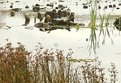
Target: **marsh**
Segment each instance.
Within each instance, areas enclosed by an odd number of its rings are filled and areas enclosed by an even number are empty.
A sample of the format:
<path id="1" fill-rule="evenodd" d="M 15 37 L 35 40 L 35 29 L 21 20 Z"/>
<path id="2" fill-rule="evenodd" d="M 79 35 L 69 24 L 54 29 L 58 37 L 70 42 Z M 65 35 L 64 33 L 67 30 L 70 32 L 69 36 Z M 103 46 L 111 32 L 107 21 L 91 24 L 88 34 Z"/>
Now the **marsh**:
<path id="1" fill-rule="evenodd" d="M 64 26 L 63 26 L 59 29 L 49 31 L 39 30 L 39 28 L 34 27 L 35 23 L 34 18 L 37 14 L 39 12 L 33 12 L 32 9 L 32 5 L 34 5 L 39 2 L 37 1 L 32 1 L 33 3 L 28 2 L 28 4 L 25 4 L 27 0 L 24 1 L 22 1 L 15 3 L 13 3 L 13 8 L 17 6 L 22 9 L 21 10 L 21 11 L 15 13 L 15 16 L 11 17 L 9 9 L 10 10 L 9 6 L 11 5 L 11 2 L 0 3 L 0 22 L 1 26 L 0 31 L 0 45 L 4 45 L 6 43 L 5 41 L 7 37 L 11 42 L 12 42 L 14 46 L 16 46 L 16 42 L 20 42 L 24 44 L 26 49 L 33 51 L 38 43 L 39 42 L 41 43 L 42 47 L 49 49 L 61 49 L 65 51 L 66 54 L 68 50 L 68 49 L 72 49 L 74 53 L 73 56 L 75 58 L 82 58 L 86 59 L 89 58 L 94 59 L 92 58 L 98 57 L 103 63 L 104 68 L 108 68 L 108 67 L 111 62 L 115 63 L 116 66 L 119 73 L 118 74 L 118 82 L 116 83 L 120 83 L 121 81 L 120 76 L 121 78 L 121 71 L 120 60 L 121 50 L 120 52 L 121 47 L 120 43 L 121 39 L 120 31 L 112 24 L 114 23 L 116 18 L 120 16 L 119 12 L 121 7 L 118 2 L 113 2 L 115 1 L 104 3 L 106 2 L 99 2 L 101 7 L 96 13 L 94 18 L 97 18 L 95 19 L 91 18 L 90 11 L 92 14 L 91 10 L 91 6 L 89 3 L 84 3 L 82 0 L 78 2 L 78 6 L 73 0 L 72 1 L 68 0 L 62 3 L 62 4 L 67 6 L 72 10 L 70 11 L 75 13 L 74 18 L 75 16 L 74 22 L 84 24 L 84 26 L 77 25 L 73 26 L 70 26 L 70 31 L 61 28 L 66 27 Z M 26 13 L 28 17 L 29 15 L 30 21 L 28 25 L 27 26 L 23 26 L 21 25 L 25 23 L 25 19 L 24 16 Z M 96 22 L 94 27 L 91 26 L 91 19 Z M 112 5 L 113 3 L 117 4 L 115 6 L 117 7 L 109 8 L 110 3 Z M 55 6 L 59 4 L 59 3 L 54 2 L 54 4 L 53 8 L 57 8 Z M 89 7 L 85 9 L 83 9 L 83 3 L 87 6 Z M 45 13 L 45 9 L 44 11 L 40 11 L 42 15 L 43 17 Z M 40 19 L 36 19 L 36 23 L 40 23 Z M 26 5 L 30 6 L 28 7 L 30 8 L 25 8 Z M 21 3 L 21 8 L 20 6 L 17 5 Z M 44 3 L 46 2 L 42 2 L 42 6 Z M 106 25 L 106 22 L 108 26 L 104 26 Z M 68 6 L 66 3 L 69 3 Z M 47 11 L 50 8 L 48 7 Z M 12 28 L 8 28 L 8 26 L 10 27 Z M 4 9 L 4 10 L 1 9 L 5 8 Z"/>

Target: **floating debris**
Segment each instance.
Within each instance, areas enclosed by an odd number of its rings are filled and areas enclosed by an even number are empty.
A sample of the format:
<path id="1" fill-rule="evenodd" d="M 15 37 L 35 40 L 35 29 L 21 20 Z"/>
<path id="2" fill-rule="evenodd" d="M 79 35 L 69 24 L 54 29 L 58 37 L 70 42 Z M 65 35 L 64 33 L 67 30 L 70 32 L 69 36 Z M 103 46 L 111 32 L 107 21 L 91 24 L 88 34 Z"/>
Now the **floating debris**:
<path id="1" fill-rule="evenodd" d="M 95 60 L 93 59 L 78 59 L 68 58 L 67 60 L 70 62 L 95 62 Z"/>

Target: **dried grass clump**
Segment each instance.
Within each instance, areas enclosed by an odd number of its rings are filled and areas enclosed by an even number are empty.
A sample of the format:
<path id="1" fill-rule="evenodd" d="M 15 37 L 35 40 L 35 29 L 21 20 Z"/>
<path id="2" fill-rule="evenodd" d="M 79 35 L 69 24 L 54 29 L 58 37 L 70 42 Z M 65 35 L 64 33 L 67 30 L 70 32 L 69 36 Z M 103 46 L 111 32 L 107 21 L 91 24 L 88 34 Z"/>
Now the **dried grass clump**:
<path id="1" fill-rule="evenodd" d="M 36 53 L 35 54 L 31 54 L 33 53 L 27 51 L 24 46 L 20 43 L 18 43 L 18 47 L 13 47 L 11 43 L 9 42 L 4 46 L 0 47 L 0 83 L 106 83 L 106 78 L 104 69 L 106 69 L 101 66 L 101 63 L 97 61 L 93 62 L 86 62 L 85 60 L 76 62 L 76 60 L 70 59 L 73 53 L 72 51 L 68 53 L 66 57 L 65 56 L 62 50 L 55 50 L 55 51 L 47 49 L 46 50 L 42 49 L 36 49 Z M 116 72 L 117 72 L 115 68 L 116 68 L 114 64 L 113 63 L 112 68 L 109 69 L 111 73 L 111 79 L 110 83 L 116 83 Z"/>
<path id="2" fill-rule="evenodd" d="M 11 43 L 7 43 L 5 46 L 1 47 L 0 48 L 0 83 L 28 83 L 30 78 L 30 74 L 29 69 L 27 65 L 28 65 L 27 57 L 28 57 L 30 53 L 29 52 L 25 50 L 24 46 L 22 44 L 18 43 L 19 46 L 14 48 Z"/>

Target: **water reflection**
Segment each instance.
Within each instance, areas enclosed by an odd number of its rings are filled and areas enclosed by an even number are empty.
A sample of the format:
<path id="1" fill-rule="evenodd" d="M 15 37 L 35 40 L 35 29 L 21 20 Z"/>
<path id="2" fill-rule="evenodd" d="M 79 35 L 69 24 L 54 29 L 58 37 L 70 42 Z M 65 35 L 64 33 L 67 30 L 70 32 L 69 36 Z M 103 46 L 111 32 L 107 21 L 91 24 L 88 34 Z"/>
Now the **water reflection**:
<path id="1" fill-rule="evenodd" d="M 114 41 L 115 37 L 114 39 L 115 34 L 118 34 L 114 32 L 118 32 L 114 29 L 116 28 L 112 26 L 105 26 L 101 27 L 99 26 L 95 28 L 90 28 L 89 44 L 90 45 L 88 45 L 90 56 L 93 51 L 96 55 L 97 53 L 97 49 L 101 47 L 100 46 L 104 45 L 108 38 L 110 41 L 107 42 L 110 43 L 113 45 L 114 45 Z"/>
<path id="2" fill-rule="evenodd" d="M 121 31 L 121 17 L 119 17 L 115 19 L 114 26 L 115 26 L 117 30 Z"/>
<path id="3" fill-rule="evenodd" d="M 87 18 L 81 19 L 83 18 L 81 17 L 75 19 L 79 19 L 82 23 L 82 20 L 86 23 L 84 24 L 75 24 L 70 26 L 66 24 L 62 26 L 61 24 L 55 25 L 49 24 L 42 25 L 39 23 L 37 22 L 40 22 L 40 19 L 36 19 L 36 22 L 35 19 L 36 13 L 30 12 L 29 13 L 25 12 L 23 13 L 19 12 L 16 13 L 15 16 L 11 17 L 9 12 L 0 12 L 0 21 L 3 24 L 1 29 L 0 30 L 0 39 L 1 37 L 0 44 L 3 45 L 4 45 L 5 41 L 3 41 L 7 38 L 9 38 L 14 44 L 19 41 L 25 45 L 26 45 L 27 49 L 32 50 L 33 52 L 33 50 L 39 41 L 42 45 L 42 47 L 50 49 L 53 48 L 57 48 L 65 50 L 72 48 L 72 49 L 74 52 L 73 58 L 95 58 L 95 56 L 97 56 L 101 59 L 100 60 L 104 61 L 104 65 L 106 65 L 106 69 L 108 64 L 106 63 L 115 62 L 117 66 L 118 64 L 118 69 L 121 74 L 120 68 L 121 70 L 120 62 L 120 58 L 119 58 L 121 54 L 120 48 L 121 48 L 120 42 L 121 40 L 120 34 L 121 28 L 121 21 L 118 17 L 116 20 L 114 18 L 109 20 L 107 23 L 106 21 L 106 26 L 103 25 L 104 18 L 103 17 L 101 23 L 99 18 L 95 21 L 99 21 L 100 26 L 96 26 L 91 28 L 88 26 L 88 20 L 86 19 L 89 17 L 83 16 Z M 21 25 L 25 23 L 24 14 L 25 13 L 31 18 L 30 22 L 27 26 L 23 26 Z M 115 26 L 110 25 L 112 21 L 114 25 Z M 39 25 L 39 27 L 35 27 Z M 5 29 L 6 27 L 7 29 L 7 30 Z M 1 24 L 0 26 L 1 28 Z"/>
<path id="4" fill-rule="evenodd" d="M 6 17 L 5 19 L 7 20 L 5 20 L 7 25 L 5 25 L 9 28 L 12 27 L 10 28 L 17 27 L 31 30 L 33 29 L 33 32 L 36 27 L 36 25 L 38 26 L 38 24 L 40 27 L 38 27 L 39 29 L 41 32 L 49 32 L 50 34 L 54 32 L 56 32 L 56 30 L 61 31 L 57 33 L 62 33 L 63 35 L 62 31 L 65 30 L 70 31 L 66 33 L 63 34 L 67 35 L 68 33 L 72 33 L 72 36 L 76 37 L 75 36 L 76 32 L 75 33 L 73 33 L 74 29 L 78 32 L 76 33 L 80 33 L 80 36 L 82 32 L 80 31 L 84 29 L 86 30 L 87 29 L 91 31 L 85 31 L 86 33 L 84 34 L 88 36 L 84 37 L 83 37 L 85 42 L 89 43 L 88 44 L 88 46 L 84 48 L 88 48 L 90 55 L 92 52 L 96 53 L 96 49 L 99 47 L 100 47 L 101 44 L 105 44 L 106 38 L 106 37 L 110 38 L 110 41 L 113 45 L 113 40 L 111 36 L 112 33 L 113 35 L 113 29 L 115 29 L 109 26 L 110 27 L 102 27 L 102 28 L 98 26 L 99 27 L 95 26 L 95 28 L 89 28 L 88 26 L 81 24 L 73 24 L 69 25 L 65 24 L 66 25 L 61 25 L 60 23 L 55 25 L 49 24 L 50 25 L 46 24 L 43 27 L 39 25 L 42 25 L 40 24 L 42 23 L 36 23 L 35 25 L 34 20 L 34 16 L 30 15 L 32 16 L 29 15 L 31 20 L 29 25 L 27 26 L 21 26 L 24 22 L 24 18 L 23 16 L 25 15 L 18 14 L 17 13 L 15 17 L 11 17 L 7 15 L 9 14 L 6 14 L 7 19 Z M 38 22 L 40 21 L 38 20 L 37 20 Z M 42 33 L 38 34 L 39 35 Z M 58 35 L 60 34 L 55 34 Z M 19 18 L 19 22 L 18 20 Z M 19 28 L 15 28 L 17 29 Z M 23 32 L 24 34 L 24 31 Z"/>
<path id="5" fill-rule="evenodd" d="M 96 26 L 96 28 L 90 28 L 85 25 L 85 26 L 78 25 L 70 26 L 57 26 L 60 28 L 55 29 L 54 26 L 50 29 L 48 30 L 41 30 L 40 32 L 39 28 L 34 27 L 34 16 L 30 15 L 31 20 L 29 25 L 27 26 L 22 26 L 23 22 L 24 24 L 24 19 L 23 15 L 19 14 L 17 14 L 13 17 L 9 17 L 11 16 L 7 13 L 4 19 L 4 23 L 5 21 L 7 25 L 0 29 L 0 39 L 1 37 L 0 44 L 3 45 L 4 45 L 5 41 L 3 41 L 7 38 L 9 38 L 12 43 L 20 42 L 26 45 L 27 49 L 31 49 L 30 50 L 34 49 L 38 42 L 40 42 L 44 48 L 48 48 L 49 49 L 53 48 L 57 48 L 65 50 L 72 48 L 72 49 L 74 52 L 73 58 L 95 58 L 96 55 L 100 57 L 101 60 L 105 61 L 104 64 L 111 63 L 109 62 L 114 62 L 118 64 L 120 63 L 120 58 L 119 58 L 121 54 L 120 48 L 121 48 L 119 40 L 120 41 L 121 41 L 120 36 L 120 32 L 115 28 L 113 28 L 113 26 L 102 27 Z M 8 26 L 12 27 L 8 30 L 2 28 L 7 28 L 5 27 Z M 64 29 L 68 28 L 71 30 L 66 30 Z M 89 52 L 91 56 L 87 56 L 89 55 Z M 67 28 L 62 28 L 62 27 L 66 27 Z M 111 45 L 114 44 L 115 44 L 115 46 Z M 41 20 L 37 20 L 38 22 Z M 119 69 L 121 68 L 119 65 Z M 53 27 L 54 29 L 54 30 L 52 29 Z M 113 22 L 115 21 L 114 19 Z M 47 33 L 48 32 L 50 33 Z M 102 46 L 103 45 L 105 46 Z"/>

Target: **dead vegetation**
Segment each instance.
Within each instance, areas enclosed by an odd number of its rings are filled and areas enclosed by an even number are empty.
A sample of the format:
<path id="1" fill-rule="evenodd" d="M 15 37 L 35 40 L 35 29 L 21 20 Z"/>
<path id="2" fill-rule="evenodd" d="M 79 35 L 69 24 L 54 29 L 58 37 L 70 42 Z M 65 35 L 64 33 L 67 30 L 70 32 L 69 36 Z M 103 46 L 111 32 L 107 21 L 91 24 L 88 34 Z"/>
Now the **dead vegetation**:
<path id="1" fill-rule="evenodd" d="M 97 61 L 92 62 L 80 61 L 74 59 L 70 59 L 73 52 L 71 51 L 66 55 L 64 55 L 63 51 L 58 49 L 54 51 L 53 50 L 45 49 L 47 50 L 37 48 L 36 51 L 36 52 L 33 56 L 33 53 L 27 51 L 24 46 L 20 43 L 19 42 L 17 47 L 13 47 L 10 41 L 5 45 L 0 47 L 0 83 L 116 83 L 117 75 L 117 71 L 115 66 L 113 63 L 109 70 L 110 74 L 110 82 L 107 82 L 107 78 L 105 75 L 106 72 L 105 71 L 106 69 L 101 66 L 101 62 Z"/>

